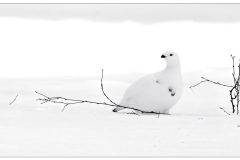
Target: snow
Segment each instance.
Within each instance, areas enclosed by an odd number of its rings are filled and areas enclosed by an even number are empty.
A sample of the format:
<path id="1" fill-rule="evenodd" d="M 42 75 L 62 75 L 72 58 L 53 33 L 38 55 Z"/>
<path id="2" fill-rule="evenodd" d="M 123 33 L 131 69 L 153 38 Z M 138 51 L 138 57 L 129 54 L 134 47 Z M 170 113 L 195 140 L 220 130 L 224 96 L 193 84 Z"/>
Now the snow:
<path id="1" fill-rule="evenodd" d="M 100 69 L 104 68 L 109 73 L 119 73 L 138 72 L 149 73 L 156 72 L 164 68 L 165 63 L 161 60 L 160 56 L 165 52 L 170 50 L 178 53 L 181 60 L 182 71 L 193 71 L 211 67 L 228 67 L 231 62 L 230 54 L 237 55 L 239 54 L 240 23 L 200 23 L 192 21 L 174 21 L 145 25 L 130 21 L 125 21 L 121 23 L 114 23 L 102 21 L 94 21 L 86 19 L 68 19 L 55 21 L 38 18 L 34 19 L 11 17 L 5 17 L 0 15 L 0 20 L 1 24 L 0 29 L 0 51 L 1 55 L 0 64 L 0 68 L 8 68 L 0 70 L 0 77 L 19 77 L 26 78 L 52 76 L 73 76 L 77 75 L 86 76 L 94 76 Z"/>
<path id="2" fill-rule="evenodd" d="M 0 83 L 2 84 L 0 94 L 0 156 L 240 156 L 239 150 L 240 144 L 239 136 L 240 132 L 240 118 L 237 116 L 228 116 L 218 108 L 220 103 L 226 110 L 230 111 L 230 106 L 225 88 L 218 87 L 210 84 L 203 84 L 192 91 L 187 88 L 190 84 L 196 83 L 200 78 L 198 72 L 184 74 L 185 84 L 184 94 L 180 101 L 171 111 L 172 115 L 135 115 L 123 113 L 112 113 L 112 107 L 88 104 L 82 104 L 69 106 L 64 112 L 61 112 L 61 105 L 48 103 L 41 105 L 36 99 L 40 97 L 33 92 L 36 90 L 50 96 L 61 96 L 69 98 L 94 100 L 99 101 L 107 101 L 101 93 L 100 82 L 100 77 L 67 77 L 24 79 L 16 78 L 8 79 L 1 78 Z M 128 79 L 125 74 L 116 76 L 112 75 L 106 75 L 104 79 L 104 87 L 106 92 L 114 101 L 119 102 L 125 90 L 134 79 L 138 79 L 142 75 L 138 73 Z M 231 73 L 230 70 L 221 70 L 220 74 L 215 70 L 210 72 L 206 72 L 206 76 L 217 80 L 226 73 Z M 8 104 L 15 98 L 16 94 L 20 95 L 12 105 Z M 225 78 L 226 83 L 231 81 Z"/>

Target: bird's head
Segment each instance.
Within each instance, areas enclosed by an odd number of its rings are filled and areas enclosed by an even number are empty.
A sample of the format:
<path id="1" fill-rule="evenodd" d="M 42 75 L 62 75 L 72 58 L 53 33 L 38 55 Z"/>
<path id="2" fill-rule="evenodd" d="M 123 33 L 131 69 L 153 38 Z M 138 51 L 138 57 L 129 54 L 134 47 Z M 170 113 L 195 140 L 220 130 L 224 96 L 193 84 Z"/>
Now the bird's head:
<path id="1" fill-rule="evenodd" d="M 161 58 L 165 59 L 167 63 L 167 67 L 176 67 L 180 66 L 180 61 L 179 57 L 177 53 L 171 52 L 167 51 L 169 52 L 165 52 L 165 53 L 161 55 Z"/>

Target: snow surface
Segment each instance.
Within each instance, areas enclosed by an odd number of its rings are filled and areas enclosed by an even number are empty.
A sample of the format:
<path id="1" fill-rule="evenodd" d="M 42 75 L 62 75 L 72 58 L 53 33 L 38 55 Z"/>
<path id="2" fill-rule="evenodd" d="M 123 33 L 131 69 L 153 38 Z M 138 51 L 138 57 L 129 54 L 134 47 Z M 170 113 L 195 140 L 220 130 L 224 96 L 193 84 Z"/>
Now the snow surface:
<path id="1" fill-rule="evenodd" d="M 228 93 L 224 87 L 220 87 L 209 84 L 204 84 L 196 88 L 191 91 L 188 86 L 199 81 L 202 72 L 187 73 L 184 76 L 185 87 L 183 96 L 180 101 L 171 111 L 172 115 L 135 115 L 123 113 L 112 113 L 112 107 L 88 104 L 82 104 L 69 106 L 64 112 L 61 112 L 61 105 L 48 103 L 41 105 L 36 99 L 41 97 L 33 93 L 36 90 L 50 96 L 61 96 L 69 98 L 94 100 L 99 101 L 107 101 L 101 92 L 100 83 L 100 77 L 90 77 L 86 78 L 76 77 L 41 78 L 42 79 L 0 79 L 1 86 L 0 97 L 0 156 L 240 156 L 239 147 L 240 149 L 240 118 L 237 116 L 228 116 L 217 107 L 223 107 L 230 112 L 231 108 L 228 97 Z M 107 93 L 114 101 L 119 102 L 126 88 L 135 80 L 143 75 L 134 73 L 136 74 L 116 75 L 106 75 L 104 79 L 104 86 Z M 231 83 L 231 79 L 226 79 L 228 73 L 231 74 L 231 70 L 222 70 L 218 72 L 215 70 L 203 74 L 214 80 L 223 79 L 225 83 Z M 18 93 L 18 96 L 16 101 L 11 105 L 8 105 Z"/>

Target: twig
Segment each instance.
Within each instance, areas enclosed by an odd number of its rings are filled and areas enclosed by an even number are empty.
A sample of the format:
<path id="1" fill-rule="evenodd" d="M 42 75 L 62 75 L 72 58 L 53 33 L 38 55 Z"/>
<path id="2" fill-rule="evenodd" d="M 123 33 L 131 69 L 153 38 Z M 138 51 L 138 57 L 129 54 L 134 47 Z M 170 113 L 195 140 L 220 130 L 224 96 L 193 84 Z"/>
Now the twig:
<path id="1" fill-rule="evenodd" d="M 41 104 L 48 102 L 50 102 L 60 104 L 64 104 L 65 108 L 67 107 L 66 105 L 78 104 L 83 103 L 99 104 L 111 106 L 115 106 L 117 105 L 110 104 L 104 103 L 106 102 L 97 102 L 85 100 L 77 100 L 71 99 L 60 97 L 49 97 L 37 91 L 34 92 L 39 95 L 46 97 L 44 98 L 40 98 L 36 100 L 41 101 L 42 101 Z"/>
<path id="2" fill-rule="evenodd" d="M 189 87 L 191 89 L 201 84 L 202 83 L 209 82 L 218 85 L 231 88 L 229 91 L 231 106 L 232 104 L 232 113 L 234 114 L 236 111 L 238 116 L 239 112 L 239 108 L 240 96 L 239 98 L 240 90 L 240 62 L 239 60 L 238 69 L 238 75 L 236 75 L 235 68 L 235 56 L 231 55 L 232 61 L 232 72 L 233 82 L 234 80 L 233 86 L 224 84 L 222 83 L 210 80 L 204 77 L 201 77 L 201 79 L 203 80 L 198 83 Z M 227 111 L 220 107 L 223 111 L 229 115 L 231 114 L 227 112 L 225 112 Z"/>
<path id="3" fill-rule="evenodd" d="M 213 81 L 208 79 L 204 77 L 201 77 L 202 80 L 203 78 L 203 80 L 196 84 L 189 87 L 191 89 L 201 84 L 202 83 L 208 82 L 219 85 L 226 87 L 234 87 L 229 85 L 228 85 L 220 83 L 220 82 Z"/>
<path id="4" fill-rule="evenodd" d="M 170 115 L 167 113 L 160 113 L 152 111 L 145 111 L 132 107 L 119 105 L 112 101 L 106 94 L 103 88 L 103 69 L 102 71 L 101 84 L 101 88 L 102 92 L 104 95 L 111 103 L 101 102 L 92 101 L 88 100 L 83 100 L 77 99 L 79 100 L 72 99 L 61 97 L 50 97 L 44 94 L 37 91 L 34 92 L 44 98 L 39 98 L 36 100 L 41 101 L 41 105 L 42 104 L 49 102 L 59 104 L 63 104 L 64 106 L 61 111 L 63 112 L 66 108 L 67 106 L 75 104 L 80 104 L 85 103 L 101 105 L 116 107 L 121 107 L 127 109 L 131 109 L 137 111 L 139 111 L 143 113 L 149 113 L 158 114 Z"/>
<path id="5" fill-rule="evenodd" d="M 231 87 L 229 88 L 233 87 L 233 86 L 222 84 L 223 83 L 213 81 L 208 79 L 204 77 L 200 77 L 203 79 L 207 81 L 208 82 L 209 82 L 219 85 L 227 87 Z"/>
<path id="6" fill-rule="evenodd" d="M 227 112 L 224 108 L 220 107 L 219 108 L 224 111 L 227 115 L 229 115 L 231 114 Z"/>
<path id="7" fill-rule="evenodd" d="M 37 91 L 35 91 L 35 93 L 41 96 L 46 97 L 44 98 L 40 98 L 36 99 L 39 101 L 43 101 L 40 104 L 49 102 L 59 104 L 63 104 L 64 106 L 62 110 L 63 112 L 67 106 L 75 104 L 89 103 L 92 104 L 102 105 L 116 107 L 121 107 L 127 109 L 131 109 L 137 111 L 139 111 L 143 113 L 148 113 L 161 114 L 170 115 L 166 113 L 160 113 L 152 111 L 142 111 L 142 110 L 131 107 L 124 106 L 120 105 L 111 104 L 104 102 L 98 102 L 86 100 L 79 100 L 79 99 L 77 100 L 71 99 L 60 97 L 49 97 L 45 95 L 44 94 Z"/>
<path id="8" fill-rule="evenodd" d="M 235 70 L 235 56 L 231 55 L 232 61 L 232 67 L 233 73 L 232 74 L 234 82 L 235 85 L 236 81 Z"/>
<path id="9" fill-rule="evenodd" d="M 112 101 L 106 94 L 103 87 L 103 68 L 102 70 L 101 83 L 101 88 L 102 92 L 107 99 L 113 104 L 117 106 L 119 106 L 119 105 Z"/>
<path id="10" fill-rule="evenodd" d="M 132 112 L 127 113 L 127 114 L 131 114 L 141 116 L 137 113 L 132 111 Z"/>
<path id="11" fill-rule="evenodd" d="M 239 113 L 239 98 L 240 100 L 239 94 L 240 90 L 239 92 L 240 88 L 239 82 L 240 80 L 240 62 L 239 60 L 238 71 L 238 76 L 237 83 L 239 84 L 236 85 L 237 95 L 237 106 L 236 104 L 237 108 L 237 116 Z"/>
<path id="12" fill-rule="evenodd" d="M 200 81 L 199 83 L 192 85 L 189 87 L 191 89 L 201 84 L 202 83 L 207 82 L 205 79 L 204 81 Z"/>
<path id="13" fill-rule="evenodd" d="M 16 101 L 16 100 L 18 96 L 18 93 L 13 100 L 8 104 L 11 105 Z"/>
<path id="14" fill-rule="evenodd" d="M 65 104 L 61 111 L 62 113 L 65 109 L 69 104 Z"/>

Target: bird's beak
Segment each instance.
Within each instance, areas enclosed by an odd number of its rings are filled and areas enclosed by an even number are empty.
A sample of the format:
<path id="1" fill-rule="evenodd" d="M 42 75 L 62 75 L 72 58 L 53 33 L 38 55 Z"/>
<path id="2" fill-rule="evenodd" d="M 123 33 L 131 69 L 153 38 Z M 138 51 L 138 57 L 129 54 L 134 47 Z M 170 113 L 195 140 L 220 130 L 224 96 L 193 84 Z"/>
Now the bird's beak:
<path id="1" fill-rule="evenodd" d="M 161 55 L 161 58 L 165 58 L 166 56 L 165 55 Z"/>

